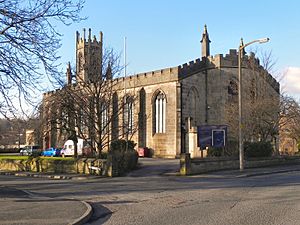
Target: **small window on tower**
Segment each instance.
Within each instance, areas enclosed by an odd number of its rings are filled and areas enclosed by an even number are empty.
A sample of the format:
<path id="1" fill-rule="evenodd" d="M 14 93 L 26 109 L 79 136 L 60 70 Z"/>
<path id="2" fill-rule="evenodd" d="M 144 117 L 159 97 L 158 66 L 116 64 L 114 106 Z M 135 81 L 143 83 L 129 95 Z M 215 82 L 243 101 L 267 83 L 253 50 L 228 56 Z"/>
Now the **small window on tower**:
<path id="1" fill-rule="evenodd" d="M 78 67 L 79 71 L 82 71 L 84 67 L 84 62 L 82 53 L 80 52 L 78 55 Z"/>
<path id="2" fill-rule="evenodd" d="M 232 81 L 230 81 L 228 88 L 228 94 L 231 95 L 238 95 L 238 86 L 236 82 Z"/>

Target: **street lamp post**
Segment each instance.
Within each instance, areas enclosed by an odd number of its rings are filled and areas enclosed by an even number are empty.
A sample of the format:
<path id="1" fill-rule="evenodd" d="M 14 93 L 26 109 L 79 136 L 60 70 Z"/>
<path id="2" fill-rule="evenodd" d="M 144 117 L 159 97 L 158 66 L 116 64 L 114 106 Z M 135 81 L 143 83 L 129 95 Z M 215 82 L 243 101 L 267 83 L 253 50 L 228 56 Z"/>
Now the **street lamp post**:
<path id="1" fill-rule="evenodd" d="M 243 44 L 243 39 L 241 39 L 241 43 L 239 47 L 238 56 L 238 76 L 239 80 L 238 93 L 239 99 L 238 97 L 239 113 L 239 155 L 240 171 L 243 171 L 244 169 L 244 157 L 243 138 L 243 134 L 242 130 L 243 126 L 242 107 L 242 80 L 241 82 L 242 76 L 242 54 L 245 48 L 246 47 L 252 44 L 257 42 L 261 44 L 261 43 L 265 43 L 269 41 L 269 38 L 261 38 L 263 39 L 258 39 L 245 44 Z"/>

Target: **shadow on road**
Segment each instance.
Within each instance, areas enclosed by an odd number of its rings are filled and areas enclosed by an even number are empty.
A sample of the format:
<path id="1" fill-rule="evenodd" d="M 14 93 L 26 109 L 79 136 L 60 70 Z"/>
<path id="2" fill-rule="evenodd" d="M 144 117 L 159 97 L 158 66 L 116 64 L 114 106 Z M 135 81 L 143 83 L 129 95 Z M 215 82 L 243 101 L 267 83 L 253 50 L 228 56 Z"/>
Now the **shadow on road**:
<path id="1" fill-rule="evenodd" d="M 4 186 L 0 186 L 0 198 L 28 198 L 29 194 L 21 190 L 20 190 L 13 188 L 9 188 Z"/>
<path id="2" fill-rule="evenodd" d="M 174 173 L 179 172 L 179 159 L 166 159 L 146 158 L 139 158 L 138 168 L 135 170 L 130 172 L 127 176 L 130 177 L 140 177 L 159 176 L 168 173 Z"/>
<path id="3" fill-rule="evenodd" d="M 102 205 L 103 204 L 105 203 L 101 202 L 90 202 L 89 204 L 92 206 L 93 210 L 93 214 L 89 221 L 84 225 L 99 225 L 104 223 L 108 220 L 109 220 L 113 212 L 111 211 L 107 208 Z"/>

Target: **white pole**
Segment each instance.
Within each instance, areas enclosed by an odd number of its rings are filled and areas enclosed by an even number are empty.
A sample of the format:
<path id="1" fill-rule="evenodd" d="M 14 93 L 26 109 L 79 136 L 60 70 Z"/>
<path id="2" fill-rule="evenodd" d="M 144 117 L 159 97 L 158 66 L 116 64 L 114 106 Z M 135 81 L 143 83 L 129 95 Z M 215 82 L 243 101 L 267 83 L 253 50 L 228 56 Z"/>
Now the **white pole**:
<path id="1" fill-rule="evenodd" d="M 242 125 L 243 127 L 242 108 L 242 67 L 242 52 L 244 48 L 243 42 L 241 40 L 241 45 L 239 46 L 238 57 L 238 85 L 238 96 L 239 114 L 239 157 L 240 167 L 240 171 L 243 171 L 244 169 L 244 157 L 243 140 Z"/>
<path id="2" fill-rule="evenodd" d="M 241 38 L 241 42 L 239 46 L 238 57 L 238 76 L 239 80 L 238 81 L 239 83 L 238 90 L 239 88 L 238 93 L 239 117 L 239 155 L 240 171 L 243 171 L 245 167 L 244 152 L 243 133 L 243 126 L 242 101 L 242 55 L 245 48 L 246 47 L 249 45 L 257 42 L 261 44 L 261 43 L 265 43 L 269 41 L 271 39 L 267 38 L 261 38 L 263 39 L 258 39 L 250 42 L 246 44 L 243 44 L 243 40 Z"/>
<path id="3" fill-rule="evenodd" d="M 126 84 L 125 79 L 126 81 L 127 71 L 126 72 L 127 67 L 126 54 L 126 37 L 124 37 L 124 93 L 125 91 L 124 97 L 126 93 Z"/>
<path id="4" fill-rule="evenodd" d="M 126 106 L 127 111 L 126 112 L 125 111 L 126 115 L 124 115 L 123 119 L 127 118 L 127 121 L 123 122 L 123 123 L 126 127 L 126 129 L 124 129 L 126 132 L 125 137 L 126 135 L 126 151 L 128 147 L 127 145 L 128 141 L 128 122 L 129 118 L 128 111 L 128 104 L 126 94 L 126 79 L 127 73 L 126 68 L 127 70 L 126 51 L 126 37 L 124 37 L 124 91 L 123 106 L 124 110 Z"/>

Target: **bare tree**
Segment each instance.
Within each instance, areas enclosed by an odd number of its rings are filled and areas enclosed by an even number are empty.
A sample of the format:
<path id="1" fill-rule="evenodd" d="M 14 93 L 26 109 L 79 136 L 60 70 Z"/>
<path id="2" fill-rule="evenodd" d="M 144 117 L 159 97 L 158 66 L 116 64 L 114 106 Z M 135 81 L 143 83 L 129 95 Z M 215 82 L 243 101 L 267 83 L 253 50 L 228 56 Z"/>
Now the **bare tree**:
<path id="1" fill-rule="evenodd" d="M 270 97 L 261 97 L 257 99 L 253 102 L 246 102 L 244 106 L 246 109 L 244 114 L 245 122 L 245 136 L 247 141 L 256 140 L 267 141 L 274 140 L 279 134 L 280 109 L 280 101 L 275 97 L 268 96 Z"/>
<path id="2" fill-rule="evenodd" d="M 74 90 L 73 86 L 66 86 L 59 90 L 59 93 L 50 94 L 46 97 L 44 97 L 43 103 L 40 109 L 41 132 L 39 133 L 41 134 L 40 138 L 48 143 L 47 145 L 51 145 L 53 147 L 58 147 L 63 145 L 63 141 L 58 141 L 55 139 L 64 139 L 62 140 L 72 139 L 77 145 L 77 136 L 73 134 L 77 131 L 75 131 L 75 120 L 74 113 L 76 113 L 76 109 L 73 100 L 69 94 Z M 77 157 L 77 148 L 75 152 L 75 157 Z"/>
<path id="3" fill-rule="evenodd" d="M 42 89 L 42 79 L 44 79 L 46 74 L 50 80 L 57 75 L 58 66 L 57 61 L 59 58 L 57 51 L 61 46 L 60 41 L 61 35 L 54 24 L 63 23 L 65 26 L 83 19 L 79 15 L 85 0 L 79 0 L 75 1 L 71 0 L 0 0 L 0 113 L 7 116 L 14 115 L 17 109 L 22 108 L 24 101 L 28 103 L 32 103 L 34 94 L 41 94 L 36 91 Z"/>
<path id="4" fill-rule="evenodd" d="M 281 140 L 284 136 L 292 139 L 297 142 L 300 138 L 300 107 L 298 102 L 293 97 L 282 94 L 280 97 L 280 101 L 270 97 L 262 97 L 253 102 L 244 100 L 243 109 L 244 123 L 243 125 L 244 137 L 246 141 L 268 141 L 277 139 L 279 135 Z M 231 137 L 237 137 L 238 133 L 238 125 L 237 104 L 229 102 L 226 111 L 226 119 L 227 119 Z"/>
<path id="5" fill-rule="evenodd" d="M 282 96 L 281 101 L 280 119 L 279 124 L 280 130 L 286 135 L 291 138 L 297 141 L 300 139 L 300 108 L 299 104 L 293 97 L 289 96 Z"/>
<path id="6" fill-rule="evenodd" d="M 52 124 L 52 129 L 48 130 L 46 133 L 59 131 L 61 135 L 55 135 L 61 140 L 72 139 L 74 142 L 74 147 L 76 147 L 77 137 L 84 139 L 89 145 L 94 153 L 95 151 L 99 157 L 103 150 L 109 150 L 110 142 L 122 138 L 130 140 L 137 129 L 137 122 L 133 121 L 136 98 L 134 91 L 124 90 L 124 83 L 122 79 L 115 79 L 123 68 L 120 66 L 119 55 L 115 54 L 111 49 L 103 52 L 101 75 L 94 74 L 88 81 L 84 80 L 79 76 L 76 76 L 76 82 L 72 84 L 66 85 L 56 92 L 50 95 L 44 102 L 47 106 L 43 111 L 49 112 L 45 118 L 46 124 Z M 75 156 L 77 153 L 75 148 L 75 150 Z"/>
<path id="7" fill-rule="evenodd" d="M 281 116 L 280 111 L 282 103 L 281 98 L 277 88 L 276 83 L 270 75 L 273 70 L 275 63 L 271 52 L 267 53 L 262 53 L 260 59 L 256 58 L 254 53 L 251 53 L 243 62 L 243 66 L 248 68 L 248 73 L 249 75 L 243 88 L 243 92 L 246 93 L 243 97 L 243 135 L 245 141 L 259 141 L 257 140 L 266 141 L 277 140 L 279 133 L 279 125 Z M 233 140 L 238 136 L 238 130 L 239 126 L 238 121 L 238 90 L 237 82 L 231 81 L 231 83 L 228 87 L 228 101 L 226 105 L 225 116 L 229 126 L 230 136 Z"/>
<path id="8" fill-rule="evenodd" d="M 22 142 L 24 144 L 25 137 L 26 121 L 21 119 L 13 119 L 9 120 L 5 119 L 1 119 L 0 122 L 1 122 L 0 129 L 1 133 L 0 138 L 0 144 L 3 145 L 14 145 L 18 144 L 19 146 Z"/>

